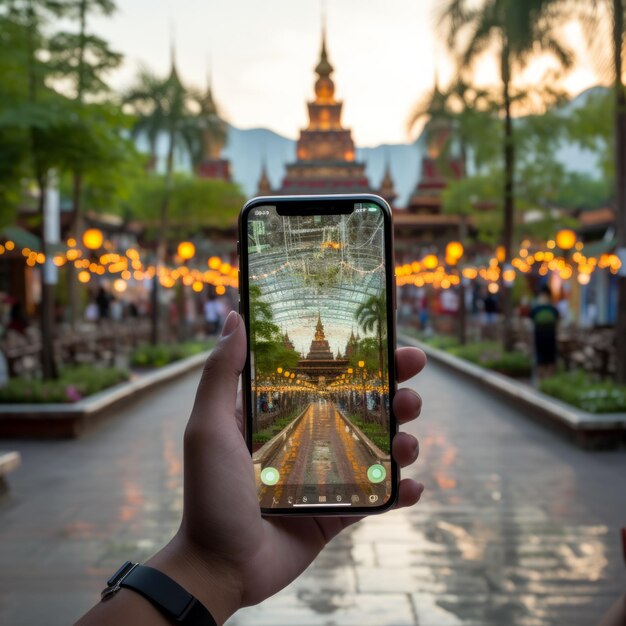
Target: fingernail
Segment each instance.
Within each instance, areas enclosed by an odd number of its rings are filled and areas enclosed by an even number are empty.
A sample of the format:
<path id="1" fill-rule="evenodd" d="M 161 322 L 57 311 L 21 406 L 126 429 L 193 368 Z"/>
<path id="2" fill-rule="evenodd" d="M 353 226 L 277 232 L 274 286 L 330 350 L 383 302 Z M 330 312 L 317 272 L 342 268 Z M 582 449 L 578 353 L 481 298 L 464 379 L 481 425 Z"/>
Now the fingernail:
<path id="1" fill-rule="evenodd" d="M 239 326 L 239 314 L 235 311 L 231 311 L 227 317 L 222 330 L 222 339 L 228 336 Z"/>

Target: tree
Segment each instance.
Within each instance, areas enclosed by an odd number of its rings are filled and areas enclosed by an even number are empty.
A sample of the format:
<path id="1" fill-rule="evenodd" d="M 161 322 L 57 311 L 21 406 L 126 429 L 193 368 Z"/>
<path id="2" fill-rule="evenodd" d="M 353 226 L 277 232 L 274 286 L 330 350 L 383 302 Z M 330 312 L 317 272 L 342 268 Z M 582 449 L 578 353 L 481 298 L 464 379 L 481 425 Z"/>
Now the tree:
<path id="1" fill-rule="evenodd" d="M 254 382 L 252 398 L 253 406 L 253 430 L 256 431 L 258 426 L 257 405 L 257 394 L 256 390 L 260 376 L 268 376 L 273 375 L 278 364 L 285 369 L 295 367 L 300 359 L 298 353 L 285 345 L 278 326 L 275 322 L 271 305 L 262 299 L 262 291 L 258 285 L 250 285 L 249 289 L 250 327 L 250 348 L 252 357 L 253 377 Z"/>
<path id="2" fill-rule="evenodd" d="M 218 159 L 226 142 L 228 133 L 228 126 L 221 116 L 213 95 L 210 85 L 204 94 L 194 94 L 194 98 L 200 110 L 191 125 L 196 127 L 196 133 L 191 132 L 186 134 L 187 147 L 191 158 L 193 167 L 197 172 L 205 156 L 211 159 Z"/>
<path id="3" fill-rule="evenodd" d="M 112 151 L 116 157 L 120 152 L 114 144 L 116 139 L 118 144 L 123 141 L 114 125 L 109 130 L 111 137 L 105 137 L 93 126 L 102 124 L 101 106 L 92 103 L 86 104 L 85 97 L 96 98 L 109 91 L 104 79 L 106 73 L 118 66 L 122 59 L 122 55 L 111 50 L 106 41 L 88 31 L 87 19 L 96 15 L 112 16 L 116 8 L 113 0 L 66 0 L 66 13 L 69 18 L 78 22 L 78 32 L 60 31 L 49 41 L 50 67 L 51 75 L 69 85 L 70 97 L 75 99 L 77 120 L 81 123 L 71 139 L 79 139 L 75 144 L 78 149 L 74 152 L 75 158 L 71 164 L 73 182 L 72 199 L 72 232 L 76 240 L 80 243 L 83 229 L 82 203 L 84 175 L 90 170 L 100 172 L 115 164 L 116 160 L 111 158 Z M 70 265 L 70 307 L 72 323 L 80 320 L 76 270 Z M 105 145 L 102 138 L 107 140 Z"/>
<path id="4" fill-rule="evenodd" d="M 46 258 L 42 279 L 40 316 L 42 348 L 41 353 L 42 371 L 44 378 L 54 378 L 58 375 L 53 346 L 54 336 L 54 285 L 50 279 L 51 261 L 45 236 L 46 228 L 45 199 L 51 170 L 60 169 L 66 166 L 69 155 L 63 140 L 72 133 L 72 116 L 68 109 L 66 100 L 47 85 L 46 80 L 50 74 L 49 58 L 46 53 L 46 39 L 43 33 L 45 26 L 50 19 L 63 17 L 67 10 L 67 3 L 59 0 L 3 0 L 0 4 L 3 17 L 14 25 L 13 33 L 17 35 L 14 53 L 23 69 L 15 75 L 12 106 L 4 111 L 0 120 L 0 127 L 24 134 L 28 139 L 28 162 L 29 174 L 35 181 L 38 194 L 38 206 L 42 227 L 42 251 Z"/>
<path id="5" fill-rule="evenodd" d="M 3 123 L 0 127 L 0 196 L 0 204 L 3 208 L 0 218 L 0 227 L 11 223 L 14 218 L 14 213 L 21 196 L 22 183 L 28 172 L 29 142 L 28 130 Z M 22 104 L 26 97 L 26 87 L 22 78 L 25 65 L 25 45 L 27 34 L 25 27 L 4 14 L 0 14 L 0 118 Z"/>
<path id="6" fill-rule="evenodd" d="M 463 166 L 462 176 L 468 174 L 472 161 L 474 170 L 480 170 L 496 157 L 497 145 L 493 138 L 498 136 L 500 130 L 496 114 L 493 94 L 488 90 L 475 88 L 458 75 L 456 79 L 448 88 L 441 90 L 436 82 L 432 92 L 427 93 L 414 107 L 410 115 L 407 126 L 409 131 L 422 121 L 426 121 L 423 133 L 426 137 L 427 143 L 438 143 L 437 148 L 439 165 L 444 176 L 448 177 L 451 173 L 446 170 L 449 161 L 454 152 L 458 152 Z"/>
<path id="7" fill-rule="evenodd" d="M 387 328 L 387 300 L 385 292 L 380 294 L 372 296 L 358 307 L 355 312 L 355 319 L 365 333 L 373 332 L 376 333 L 378 353 L 378 371 L 381 387 L 381 401 L 380 405 L 381 417 L 381 423 L 385 425 L 385 408 L 382 399 L 386 376 L 386 367 L 384 355 L 387 351 L 384 344 Z"/>
<path id="8" fill-rule="evenodd" d="M 579 8 L 578 16 L 586 30 L 590 48 L 593 52 L 592 56 L 598 58 L 605 67 L 610 67 L 610 79 L 612 86 L 613 109 L 612 114 L 613 125 L 609 139 L 613 147 L 614 181 L 618 254 L 623 264 L 618 277 L 618 312 L 616 326 L 616 378 L 619 383 L 626 384 L 626 93 L 623 76 L 623 57 L 625 42 L 626 18 L 625 14 L 626 4 L 624 0 L 546 0 L 553 11 L 548 12 L 544 27 L 557 31 L 567 19 L 571 19 L 571 7 L 577 4 Z M 596 120 L 605 128 L 610 116 L 605 116 Z M 611 41 L 610 52 L 610 61 L 606 64 L 608 53 L 607 39 Z M 602 107 L 602 102 L 598 99 L 597 103 Z M 599 123 L 593 123 L 596 129 Z"/>
<path id="9" fill-rule="evenodd" d="M 165 170 L 165 189 L 160 206 L 159 215 L 159 225 L 156 249 L 156 263 L 157 271 L 153 279 L 152 296 L 152 318 L 151 341 L 155 345 L 159 340 L 159 299 L 158 295 L 159 285 L 158 268 L 165 262 L 166 244 L 166 233 L 168 229 L 169 212 L 172 194 L 174 176 L 174 154 L 178 147 L 186 148 L 197 131 L 193 122 L 193 114 L 191 106 L 192 99 L 179 78 L 173 57 L 170 73 L 166 79 L 162 80 L 156 77 L 146 70 L 141 72 L 136 85 L 126 96 L 126 101 L 137 117 L 138 123 L 135 129 L 135 133 L 143 132 L 147 134 L 152 156 L 156 156 L 156 140 L 161 132 L 166 137 L 167 147 Z"/>
<path id="10" fill-rule="evenodd" d="M 201 179 L 181 174 L 174 175 L 171 188 L 167 190 L 165 178 L 149 173 L 145 173 L 135 179 L 123 209 L 126 218 L 140 220 L 146 228 L 148 239 L 156 240 L 160 226 L 160 211 L 165 195 L 169 192 L 169 228 L 166 234 L 166 243 L 176 242 L 181 237 L 198 233 L 199 229 L 226 228 L 235 223 L 244 198 L 236 184 L 214 179 Z"/>
<path id="11" fill-rule="evenodd" d="M 549 0 L 530 0 L 523 2 L 516 0 L 483 0 L 479 5 L 469 0 L 448 0 L 442 15 L 442 24 L 447 32 L 448 46 L 453 52 L 458 53 L 459 63 L 462 71 L 471 68 L 478 57 L 486 51 L 495 48 L 499 59 L 501 87 L 500 107 L 504 117 L 503 152 L 503 228 L 502 241 L 505 252 L 505 263 L 510 263 L 512 254 L 515 201 L 514 178 L 515 149 L 513 137 L 512 107 L 513 97 L 512 81 L 515 72 L 526 64 L 531 56 L 538 50 L 553 54 L 565 68 L 571 64 L 571 54 L 560 43 L 543 16 L 549 5 Z M 504 319 L 504 349 L 510 351 L 513 346 L 511 321 L 512 315 L 512 306 L 510 290 L 503 285 Z"/>

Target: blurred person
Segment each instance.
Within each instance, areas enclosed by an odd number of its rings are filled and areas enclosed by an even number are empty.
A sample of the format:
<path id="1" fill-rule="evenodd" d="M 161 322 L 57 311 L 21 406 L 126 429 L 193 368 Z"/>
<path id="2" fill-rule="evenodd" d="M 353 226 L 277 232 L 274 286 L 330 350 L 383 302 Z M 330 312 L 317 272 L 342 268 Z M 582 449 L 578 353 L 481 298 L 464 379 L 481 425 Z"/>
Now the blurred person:
<path id="1" fill-rule="evenodd" d="M 96 302 L 98 309 L 98 320 L 109 319 L 111 297 L 110 295 L 103 286 L 99 286 L 96 298 Z"/>
<path id="2" fill-rule="evenodd" d="M 28 320 L 25 314 L 22 306 L 19 301 L 14 301 L 11 305 L 9 316 L 9 320 L 7 325 L 7 329 L 24 335 L 28 326 Z"/>
<path id="3" fill-rule="evenodd" d="M 424 331 L 428 328 L 429 322 L 429 313 L 428 298 L 425 292 L 419 297 L 418 306 L 418 313 L 419 323 L 420 329 Z"/>
<path id="4" fill-rule="evenodd" d="M 124 315 L 124 306 L 122 301 L 118 298 L 114 296 L 111 296 L 110 307 L 110 316 L 112 320 L 118 322 L 122 320 Z"/>
<path id="5" fill-rule="evenodd" d="M 85 309 L 84 316 L 85 320 L 89 322 L 97 322 L 99 319 L 99 308 L 95 298 L 91 297 Z"/>
<path id="6" fill-rule="evenodd" d="M 204 305 L 204 311 L 205 329 L 207 335 L 215 335 L 218 331 L 220 319 L 220 309 L 217 300 L 213 297 L 209 296 L 209 298 Z"/>
<path id="7" fill-rule="evenodd" d="M 563 323 L 568 324 L 570 321 L 570 307 L 568 298 L 564 295 L 561 299 L 558 300 L 556 307 L 559 313 L 559 318 Z"/>
<path id="8" fill-rule="evenodd" d="M 496 296 L 488 290 L 485 297 L 484 295 L 483 302 L 483 309 L 485 318 L 485 322 L 487 325 L 491 325 L 495 323 L 497 319 L 498 307 L 498 302 Z"/>
<path id="9" fill-rule="evenodd" d="M 540 289 L 535 306 L 531 309 L 530 316 L 533 322 L 534 334 L 535 361 L 537 368 L 537 376 L 540 378 L 554 374 L 557 354 L 557 327 L 560 316 L 558 309 L 552 303 L 552 295 L 549 285 L 544 285 Z"/>
<path id="10" fill-rule="evenodd" d="M 238 383 L 246 358 L 246 336 L 243 321 L 237 313 L 231 312 L 224 325 L 221 340 L 206 362 L 184 438 L 184 482 L 183 515 L 180 527 L 169 543 L 147 561 L 143 574 L 159 577 L 165 587 L 177 584 L 178 606 L 189 607 L 193 601 L 194 624 L 221 625 L 241 607 L 257 604 L 284 588 L 304 571 L 332 538 L 362 518 L 352 517 L 261 516 L 252 460 L 244 435 L 244 421 Z M 152 602 L 131 589 L 107 586 L 108 596 L 78 621 L 79 626 L 114 624 L 167 625 L 175 622 L 157 609 Z M 421 371 L 426 361 L 424 354 L 416 348 L 399 348 L 396 353 L 398 382 L 404 382 Z M 394 400 L 394 412 L 400 424 L 416 419 L 421 409 L 421 400 L 415 392 L 406 388 L 398 390 Z M 392 451 L 394 458 L 401 468 L 412 464 L 418 457 L 418 441 L 412 434 L 401 432 L 394 437 Z M 424 486 L 411 479 L 399 481 L 397 508 L 412 506 L 420 499 Z"/>
<path id="11" fill-rule="evenodd" d="M 131 301 L 127 303 L 127 307 L 126 308 L 127 312 L 127 316 L 130 318 L 135 319 L 140 316 L 139 315 L 139 310 L 136 304 L 132 299 Z"/>

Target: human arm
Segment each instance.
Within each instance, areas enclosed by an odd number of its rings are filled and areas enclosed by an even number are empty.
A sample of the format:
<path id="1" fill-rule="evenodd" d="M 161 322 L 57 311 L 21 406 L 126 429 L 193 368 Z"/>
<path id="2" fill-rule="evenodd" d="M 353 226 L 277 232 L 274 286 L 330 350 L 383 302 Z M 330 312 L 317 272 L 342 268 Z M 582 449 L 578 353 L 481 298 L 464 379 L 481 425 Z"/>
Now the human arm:
<path id="1" fill-rule="evenodd" d="M 283 588 L 304 571 L 326 544 L 342 530 L 359 519 L 355 517 L 261 517 L 252 463 L 243 435 L 244 420 L 237 390 L 239 377 L 246 358 L 246 339 L 244 326 L 240 317 L 233 312 L 225 322 L 222 339 L 205 365 L 184 439 L 184 507 L 182 523 L 174 538 L 146 563 L 171 577 L 202 602 L 213 615 L 218 624 L 222 624 L 240 607 L 258 603 Z M 143 597 L 123 588 L 112 599 L 100 603 L 80 620 L 80 626 L 106 624 L 169 624 Z M 400 383 L 418 373 L 425 365 L 425 357 L 420 350 L 404 348 L 397 351 L 396 358 L 398 376 Z M 400 389 L 394 399 L 394 413 L 400 423 L 415 419 L 421 408 L 421 399 L 409 389 Z M 406 433 L 398 433 L 393 440 L 392 453 L 399 466 L 405 466 L 415 461 L 418 453 L 417 439 Z M 411 480 L 400 481 L 398 506 L 411 506 L 419 500 L 423 486 Z"/>

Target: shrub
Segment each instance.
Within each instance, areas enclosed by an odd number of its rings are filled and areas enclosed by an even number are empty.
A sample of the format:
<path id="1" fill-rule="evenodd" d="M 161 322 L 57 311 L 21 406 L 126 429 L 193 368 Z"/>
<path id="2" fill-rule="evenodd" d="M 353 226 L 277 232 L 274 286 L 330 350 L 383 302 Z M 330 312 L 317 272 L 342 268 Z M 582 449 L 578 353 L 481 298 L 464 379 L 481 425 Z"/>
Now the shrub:
<path id="1" fill-rule="evenodd" d="M 119 368 L 99 368 L 86 366 L 61 369 L 58 380 L 48 380 L 30 379 L 18 377 L 11 379 L 0 391 L 0 403 L 71 403 L 76 402 L 85 397 L 129 379 L 131 374 L 126 370 Z"/>
<path id="2" fill-rule="evenodd" d="M 588 373 L 579 370 L 560 373 L 542 380 L 539 386 L 541 391 L 574 406 L 593 413 L 621 412 L 626 411 L 626 387 L 607 380 L 603 381 Z"/>
<path id="3" fill-rule="evenodd" d="M 130 360 L 132 366 L 142 368 L 156 368 L 161 367 L 175 361 L 195 355 L 207 350 L 213 347 L 214 341 L 209 340 L 205 341 L 199 341 L 187 342 L 176 344 L 169 344 L 147 345 L 139 347 L 132 352 Z"/>
<path id="4" fill-rule="evenodd" d="M 436 335 L 431 337 L 423 339 L 426 344 L 437 349 L 446 350 L 446 351 L 459 346 L 458 340 L 454 337 L 447 335 Z"/>
<path id="5" fill-rule="evenodd" d="M 448 350 L 451 354 L 491 370 L 493 370 L 512 377 L 530 377 L 532 372 L 532 361 L 531 357 L 520 352 L 504 352 L 500 344 L 493 342 L 480 342 L 476 343 L 453 347 Z"/>
<path id="6" fill-rule="evenodd" d="M 349 415 L 348 418 L 379 448 L 384 452 L 388 452 L 390 446 L 389 435 L 379 423 L 364 421 L 361 415 Z"/>
<path id="7" fill-rule="evenodd" d="M 269 426 L 264 429 L 252 434 L 252 439 L 253 443 L 261 444 L 265 443 L 279 433 L 297 417 L 301 414 L 304 409 L 302 406 L 298 406 L 290 411 L 289 413 L 277 419 Z"/>

